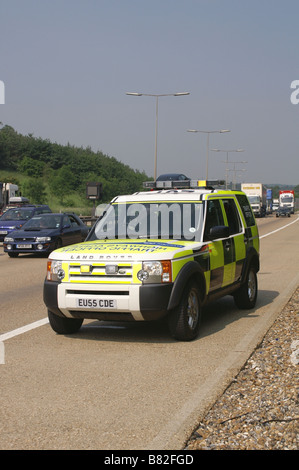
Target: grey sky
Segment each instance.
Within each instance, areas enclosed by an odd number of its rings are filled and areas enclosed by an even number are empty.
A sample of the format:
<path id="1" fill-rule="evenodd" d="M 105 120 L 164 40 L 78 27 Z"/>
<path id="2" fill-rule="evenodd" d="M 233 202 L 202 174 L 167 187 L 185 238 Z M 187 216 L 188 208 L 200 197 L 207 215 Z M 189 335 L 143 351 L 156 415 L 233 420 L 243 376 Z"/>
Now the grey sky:
<path id="1" fill-rule="evenodd" d="M 193 178 L 205 179 L 206 167 L 206 135 L 188 133 L 187 129 L 209 130 L 230 129 L 231 133 L 210 135 L 210 148 L 230 149 L 243 148 L 245 152 L 229 154 L 230 161 L 248 161 L 236 167 L 247 171 L 238 172 L 237 181 L 292 184 L 299 184 L 298 133 L 299 106 L 291 103 L 291 81 L 299 80 L 298 41 L 299 4 L 297 0 L 29 0 L 0 0 L 0 79 L 5 85 L 5 104 L 0 104 L 0 121 L 15 128 L 18 132 L 83 147 L 90 146 L 152 176 L 154 170 L 155 98 L 126 96 L 126 92 L 157 94 L 190 91 L 190 96 L 159 98 L 158 175 L 165 172 L 182 172 Z M 211 152 L 209 158 L 209 178 L 224 178 L 226 153 Z"/>

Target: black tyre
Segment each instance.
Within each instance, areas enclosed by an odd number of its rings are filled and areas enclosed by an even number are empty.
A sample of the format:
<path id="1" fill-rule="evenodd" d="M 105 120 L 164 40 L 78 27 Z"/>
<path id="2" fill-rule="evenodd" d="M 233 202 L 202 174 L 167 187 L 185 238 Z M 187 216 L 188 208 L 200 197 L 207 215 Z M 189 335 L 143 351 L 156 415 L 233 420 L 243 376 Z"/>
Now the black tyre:
<path id="1" fill-rule="evenodd" d="M 202 314 L 202 304 L 199 290 L 195 282 L 190 282 L 184 289 L 180 303 L 168 316 L 168 324 L 171 335 L 176 339 L 182 341 L 190 341 L 194 339 L 198 336 Z"/>
<path id="2" fill-rule="evenodd" d="M 8 252 L 9 257 L 14 258 L 18 257 L 19 253 L 10 253 Z"/>
<path id="3" fill-rule="evenodd" d="M 238 290 L 234 295 L 234 300 L 237 307 L 241 309 L 250 309 L 254 307 L 256 303 L 258 288 L 256 269 L 252 266 L 251 266 L 247 275 L 245 283 Z"/>
<path id="4" fill-rule="evenodd" d="M 49 322 L 52 328 L 56 333 L 61 334 L 73 334 L 77 332 L 80 328 L 83 322 L 83 319 L 74 319 L 72 318 L 60 317 L 54 314 L 48 310 L 48 314 Z"/>

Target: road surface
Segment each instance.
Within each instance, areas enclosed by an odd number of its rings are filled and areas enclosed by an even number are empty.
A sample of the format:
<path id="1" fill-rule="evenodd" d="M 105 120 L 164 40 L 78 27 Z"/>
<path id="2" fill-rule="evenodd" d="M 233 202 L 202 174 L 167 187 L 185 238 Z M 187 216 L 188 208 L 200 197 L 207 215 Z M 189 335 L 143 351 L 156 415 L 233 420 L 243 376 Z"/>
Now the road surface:
<path id="1" fill-rule="evenodd" d="M 35 449 L 172 450 L 182 449 L 200 418 L 232 380 L 266 332 L 299 283 L 298 265 L 299 261 L 299 219 L 294 215 L 290 218 L 269 217 L 258 220 L 261 242 L 261 269 L 258 275 L 259 293 L 256 308 L 250 311 L 239 311 L 229 296 L 206 307 L 200 337 L 192 342 L 177 342 L 171 339 L 164 324 L 137 323 L 131 324 L 86 322 L 75 336 L 62 336 L 54 334 L 47 321 L 47 313 L 42 297 L 43 282 L 46 270 L 46 259 L 23 255 L 11 260 L 0 247 L 0 292 L 1 298 L 0 329 L 0 376 L 1 382 L 0 405 L 0 449 Z"/>

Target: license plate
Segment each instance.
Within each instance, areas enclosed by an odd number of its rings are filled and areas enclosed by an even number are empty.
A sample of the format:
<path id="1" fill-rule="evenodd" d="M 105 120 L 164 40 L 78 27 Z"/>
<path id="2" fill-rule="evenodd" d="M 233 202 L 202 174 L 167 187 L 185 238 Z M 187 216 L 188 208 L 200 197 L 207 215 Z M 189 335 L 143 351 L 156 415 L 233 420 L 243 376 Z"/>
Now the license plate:
<path id="1" fill-rule="evenodd" d="M 116 300 L 112 299 L 94 299 L 78 298 L 80 299 L 76 299 L 76 304 L 77 308 L 82 308 L 101 309 L 113 309 L 117 308 L 117 304 Z"/>
<path id="2" fill-rule="evenodd" d="M 16 247 L 22 249 L 31 249 L 32 247 L 32 245 L 30 244 L 17 244 Z"/>
<path id="3" fill-rule="evenodd" d="M 5 235 L 9 232 L 5 231 L 0 231 L 1 236 L 2 235 Z"/>

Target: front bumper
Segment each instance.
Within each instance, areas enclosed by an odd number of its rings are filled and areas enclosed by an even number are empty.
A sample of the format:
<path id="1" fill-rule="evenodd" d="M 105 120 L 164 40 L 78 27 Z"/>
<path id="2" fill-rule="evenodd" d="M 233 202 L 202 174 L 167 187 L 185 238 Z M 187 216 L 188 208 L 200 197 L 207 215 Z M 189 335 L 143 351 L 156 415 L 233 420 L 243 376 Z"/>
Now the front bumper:
<path id="1" fill-rule="evenodd" d="M 165 316 L 168 312 L 167 308 L 172 290 L 174 284 L 120 285 L 116 286 L 107 284 L 103 285 L 88 285 L 80 286 L 69 283 L 62 283 L 45 280 L 44 287 L 44 301 L 48 309 L 53 313 L 60 316 L 75 318 L 126 321 L 130 320 L 137 321 L 149 321 L 156 320 Z"/>
<path id="2" fill-rule="evenodd" d="M 18 248 L 16 243 L 3 243 L 4 250 L 5 251 L 3 252 L 17 254 L 15 253 L 22 254 L 29 253 L 34 254 L 45 253 L 49 253 L 55 249 L 55 243 L 40 243 L 32 242 L 30 243 L 24 243 L 22 248 Z M 38 248 L 39 245 L 42 248 Z"/>

